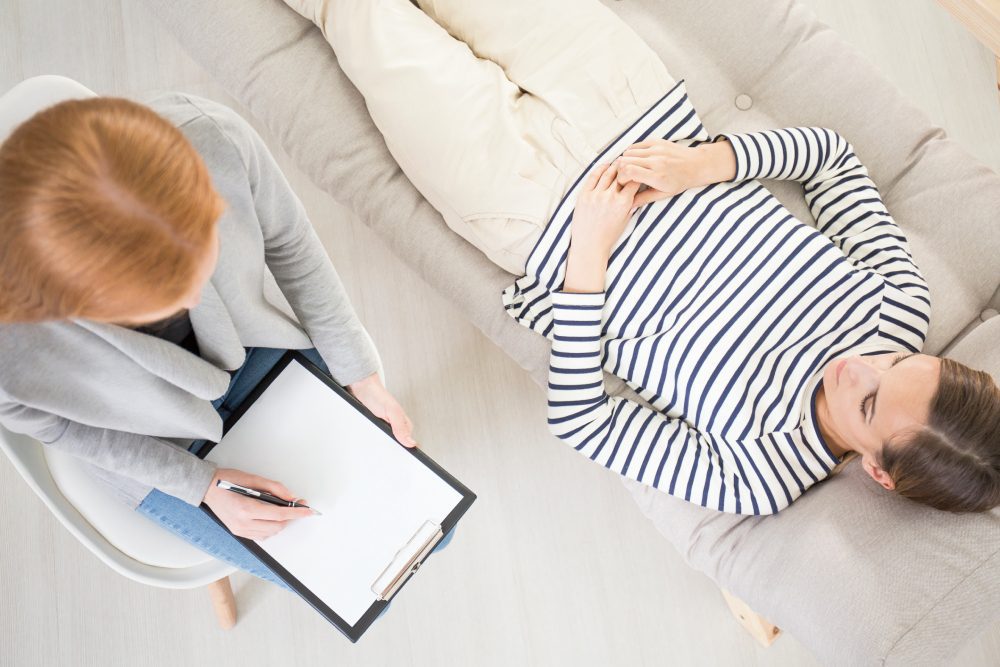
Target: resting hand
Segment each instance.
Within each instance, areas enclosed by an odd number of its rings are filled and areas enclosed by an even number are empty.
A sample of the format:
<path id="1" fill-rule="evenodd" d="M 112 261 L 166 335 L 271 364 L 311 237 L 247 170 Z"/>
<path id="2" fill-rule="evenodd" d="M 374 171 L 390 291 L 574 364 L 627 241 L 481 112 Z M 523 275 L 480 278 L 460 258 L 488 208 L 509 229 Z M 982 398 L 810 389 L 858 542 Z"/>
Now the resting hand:
<path id="1" fill-rule="evenodd" d="M 412 423 L 399 404 L 383 385 L 377 373 L 376 373 L 347 386 L 349 391 L 376 416 L 388 422 L 392 428 L 393 436 L 403 445 L 409 447 L 416 447 L 417 443 L 412 435 L 413 428 Z"/>
<path id="2" fill-rule="evenodd" d="M 735 175 L 735 154 L 727 141 L 702 144 L 696 147 L 684 146 L 672 141 L 661 139 L 651 139 L 634 144 L 624 151 L 620 159 L 621 165 L 617 178 L 621 185 L 631 182 L 637 182 L 648 187 L 636 195 L 635 205 L 639 206 L 673 196 L 691 188 L 732 179 Z"/>
<path id="3" fill-rule="evenodd" d="M 204 502 L 234 535 L 250 539 L 263 540 L 281 531 L 290 520 L 314 515 L 313 509 L 300 507 L 283 507 L 238 494 L 216 486 L 216 482 L 221 479 L 254 489 L 265 491 L 281 498 L 289 500 L 299 499 L 303 504 L 308 504 L 305 499 L 297 498 L 281 483 L 236 469 L 218 468 L 204 497 Z"/>
<path id="4" fill-rule="evenodd" d="M 631 182 L 621 186 L 617 181 L 618 161 L 608 164 L 597 165 L 582 186 L 574 211 L 571 226 L 571 238 L 564 290 L 580 292 L 598 292 L 604 290 L 604 278 L 610 253 L 623 232 L 634 205 L 634 198 L 639 186 L 639 182 Z"/>

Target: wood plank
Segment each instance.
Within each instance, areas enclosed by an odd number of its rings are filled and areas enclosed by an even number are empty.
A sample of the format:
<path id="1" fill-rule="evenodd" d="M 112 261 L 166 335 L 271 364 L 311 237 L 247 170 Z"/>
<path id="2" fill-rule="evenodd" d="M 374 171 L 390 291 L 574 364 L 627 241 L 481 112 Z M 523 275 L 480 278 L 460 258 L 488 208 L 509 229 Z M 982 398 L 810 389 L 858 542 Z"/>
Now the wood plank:
<path id="1" fill-rule="evenodd" d="M 755 612 L 746 602 L 724 589 L 720 590 L 729 608 L 737 620 L 757 642 L 766 648 L 771 646 L 781 633 L 780 629 L 763 617 Z"/>
<path id="2" fill-rule="evenodd" d="M 946 9 L 995 54 L 1000 55 L 1000 0 L 937 0 Z"/>

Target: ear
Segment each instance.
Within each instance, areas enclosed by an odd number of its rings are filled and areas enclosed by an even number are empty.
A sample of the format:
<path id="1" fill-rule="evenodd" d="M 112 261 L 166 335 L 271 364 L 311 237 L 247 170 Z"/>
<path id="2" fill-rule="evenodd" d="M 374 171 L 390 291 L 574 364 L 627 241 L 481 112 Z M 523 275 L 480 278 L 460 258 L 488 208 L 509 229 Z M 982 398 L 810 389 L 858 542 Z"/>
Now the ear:
<path id="1" fill-rule="evenodd" d="M 866 455 L 862 457 L 862 464 L 865 470 L 875 481 L 888 490 L 892 491 L 895 487 L 894 482 L 887 472 L 876 463 L 869 458 L 870 457 Z"/>

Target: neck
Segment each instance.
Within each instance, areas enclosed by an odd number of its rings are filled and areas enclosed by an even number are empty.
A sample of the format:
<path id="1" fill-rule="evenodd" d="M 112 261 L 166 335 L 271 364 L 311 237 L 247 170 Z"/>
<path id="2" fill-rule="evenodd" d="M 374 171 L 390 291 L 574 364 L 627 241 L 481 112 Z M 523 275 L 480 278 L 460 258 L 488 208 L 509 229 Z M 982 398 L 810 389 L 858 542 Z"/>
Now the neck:
<path id="1" fill-rule="evenodd" d="M 837 458 L 841 458 L 853 449 L 843 442 L 829 430 L 830 418 L 825 393 L 825 387 L 821 384 L 819 389 L 816 393 L 815 402 L 817 425 L 821 435 L 831 451 Z"/>

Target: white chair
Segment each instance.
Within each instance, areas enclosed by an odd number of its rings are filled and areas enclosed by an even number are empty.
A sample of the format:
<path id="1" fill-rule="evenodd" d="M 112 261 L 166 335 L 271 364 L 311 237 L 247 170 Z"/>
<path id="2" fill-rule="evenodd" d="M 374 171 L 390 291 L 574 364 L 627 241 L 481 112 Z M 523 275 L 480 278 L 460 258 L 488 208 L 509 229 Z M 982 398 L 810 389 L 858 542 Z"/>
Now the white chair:
<path id="1" fill-rule="evenodd" d="M 66 529 L 103 562 L 120 574 L 141 583 L 167 588 L 185 589 L 207 585 L 222 628 L 229 628 L 235 623 L 236 609 L 228 576 L 237 569 L 197 549 L 125 505 L 85 473 L 79 462 L 67 454 L 46 448 L 36 440 L 0 429 L 0 446 L 19 473 Z M 0 98 L 0 142 L 16 127 L 39 111 L 64 100 L 92 97 L 96 94 L 75 81 L 59 76 L 38 76 L 18 84 Z"/>
<path id="2" fill-rule="evenodd" d="M 236 608 L 228 576 L 237 569 L 197 549 L 118 500 L 83 471 L 78 461 L 65 453 L 46 448 L 39 442 L 23 435 L 14 434 L 0 427 L 0 447 L 25 481 L 66 529 L 103 562 L 120 574 L 138 582 L 159 587 L 183 589 L 207 586 L 221 626 L 226 629 L 235 623 Z"/>

